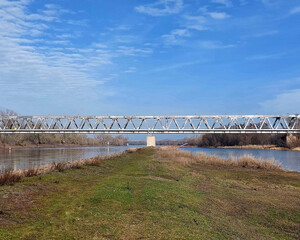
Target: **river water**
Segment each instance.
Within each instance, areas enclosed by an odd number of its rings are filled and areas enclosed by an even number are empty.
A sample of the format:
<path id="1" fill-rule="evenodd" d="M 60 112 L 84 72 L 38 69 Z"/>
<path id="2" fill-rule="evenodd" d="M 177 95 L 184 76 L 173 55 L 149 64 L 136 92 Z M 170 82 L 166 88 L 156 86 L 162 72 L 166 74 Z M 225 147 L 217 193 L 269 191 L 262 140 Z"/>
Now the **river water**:
<path id="1" fill-rule="evenodd" d="M 190 151 L 194 153 L 198 152 L 202 152 L 208 155 L 214 155 L 218 156 L 222 158 L 228 159 L 231 157 L 235 159 L 241 157 L 245 155 L 250 155 L 256 158 L 269 159 L 273 159 L 281 163 L 282 167 L 285 169 L 296 171 L 300 172 L 300 151 L 289 151 L 273 150 L 251 149 L 231 149 L 211 148 L 183 148 L 183 150 L 188 151 Z"/>
<path id="2" fill-rule="evenodd" d="M 118 147 L 71 147 L 49 148 L 27 148 L 13 149 L 10 151 L 7 149 L 0 149 L 0 172 L 2 172 L 6 169 L 16 170 L 21 169 L 26 169 L 34 167 L 37 167 L 41 165 L 50 164 L 54 162 L 63 162 L 79 160 L 93 157 L 105 155 L 112 154 L 124 151 L 129 148 L 136 147 L 134 146 L 122 146 Z"/>
<path id="3" fill-rule="evenodd" d="M 73 147 L 51 148 L 37 148 L 13 149 L 10 151 L 7 149 L 0 149 L 0 173 L 5 169 L 11 169 L 15 170 L 36 167 L 41 165 L 50 164 L 54 162 L 64 162 L 78 160 L 103 155 L 117 153 L 133 147 L 143 147 L 141 146 L 128 146 L 123 147 Z M 215 155 L 227 159 L 230 157 L 237 158 L 246 155 L 251 155 L 257 158 L 268 159 L 274 159 L 278 161 L 282 164 L 283 168 L 300 172 L 300 152 L 294 151 L 265 150 L 247 149 L 225 149 L 203 148 L 184 148 L 185 151 L 190 151 L 194 153 L 198 152 L 202 152 L 209 155 Z"/>

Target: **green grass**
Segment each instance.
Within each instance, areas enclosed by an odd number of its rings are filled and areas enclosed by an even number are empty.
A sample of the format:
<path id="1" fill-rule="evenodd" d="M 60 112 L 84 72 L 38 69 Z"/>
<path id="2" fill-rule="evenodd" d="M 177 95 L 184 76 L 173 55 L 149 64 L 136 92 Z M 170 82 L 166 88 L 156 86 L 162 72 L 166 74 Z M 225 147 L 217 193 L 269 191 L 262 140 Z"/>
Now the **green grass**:
<path id="1" fill-rule="evenodd" d="M 147 148 L 106 161 L 100 166 L 86 166 L 81 169 L 74 169 L 59 173 L 53 173 L 25 179 L 21 182 L 11 186 L 0 186 L 0 239 L 136 239 L 299 239 L 300 235 L 300 174 L 276 171 L 252 170 L 236 167 L 212 165 L 201 163 L 186 166 L 175 163 L 167 159 L 160 159 L 155 153 L 155 149 Z"/>

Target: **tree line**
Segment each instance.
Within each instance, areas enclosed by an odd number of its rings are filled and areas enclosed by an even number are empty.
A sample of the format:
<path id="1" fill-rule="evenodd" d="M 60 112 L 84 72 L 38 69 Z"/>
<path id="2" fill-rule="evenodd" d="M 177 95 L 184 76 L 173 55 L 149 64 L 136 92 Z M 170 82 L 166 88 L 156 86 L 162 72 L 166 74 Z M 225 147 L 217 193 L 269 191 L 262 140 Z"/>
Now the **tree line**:
<path id="1" fill-rule="evenodd" d="M 188 144 L 192 146 L 207 147 L 233 146 L 256 145 L 275 145 L 279 147 L 287 147 L 292 148 L 300 146 L 300 140 L 299 135 L 296 135 L 296 140 L 291 142 L 286 141 L 287 135 L 285 134 L 256 134 L 205 134 L 200 136 L 184 139 Z"/>
<path id="2" fill-rule="evenodd" d="M 300 146 L 300 134 L 294 134 L 292 141 L 287 141 L 287 134 L 257 134 L 253 133 L 249 134 L 244 134 L 206 134 L 199 136 L 191 138 L 185 139 L 188 144 L 193 146 L 206 147 L 232 146 L 256 145 L 274 145 L 280 147 L 285 147 L 292 148 Z M 254 124 L 249 124 L 247 128 L 251 129 L 255 129 Z M 261 129 L 268 129 L 268 124 L 264 124 Z M 300 128 L 300 122 L 296 122 L 296 128 Z M 235 125 L 231 128 L 238 128 L 240 127 Z M 242 123 L 241 126 L 243 128 L 246 126 Z"/>

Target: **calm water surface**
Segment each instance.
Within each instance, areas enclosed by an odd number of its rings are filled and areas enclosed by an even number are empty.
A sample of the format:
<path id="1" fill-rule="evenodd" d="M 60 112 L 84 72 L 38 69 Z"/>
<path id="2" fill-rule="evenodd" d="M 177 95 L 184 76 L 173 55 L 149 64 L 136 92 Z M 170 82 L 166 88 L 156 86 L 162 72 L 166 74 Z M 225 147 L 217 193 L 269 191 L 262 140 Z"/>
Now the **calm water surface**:
<path id="1" fill-rule="evenodd" d="M 283 168 L 300 172 L 300 151 L 286 151 L 272 150 L 250 149 L 228 149 L 208 148 L 185 148 L 182 150 L 189 151 L 190 151 L 194 153 L 198 152 L 202 152 L 208 155 L 214 155 L 218 156 L 222 158 L 229 159 L 230 157 L 237 158 L 238 158 L 244 155 L 251 155 L 255 157 L 255 158 L 270 159 L 274 159 L 279 162 L 281 163 Z"/>
<path id="2" fill-rule="evenodd" d="M 14 149 L 10 151 L 7 149 L 0 149 L 0 173 L 5 169 L 25 169 L 55 162 L 62 162 L 78 160 L 103 155 L 117 153 L 133 147 L 143 147 L 141 146 L 126 146 L 124 147 L 85 147 L 63 148 L 38 148 L 18 149 Z M 257 158 L 268 159 L 272 158 L 278 161 L 282 164 L 283 168 L 300 172 L 300 152 L 294 151 L 263 150 L 251 149 L 225 149 L 203 148 L 184 148 L 185 151 L 198 152 L 202 152 L 209 155 L 215 155 L 227 159 L 231 157 L 236 158 L 246 155 L 251 155 Z"/>
<path id="3" fill-rule="evenodd" d="M 50 164 L 54 162 L 64 162 L 84 159 L 102 155 L 106 155 L 121 152 L 129 148 L 136 147 L 136 146 L 124 146 L 120 147 L 87 147 L 49 148 L 37 148 L 13 149 L 10 151 L 7 149 L 0 149 L 0 172 L 3 172 L 4 169 L 11 169 L 16 170 L 21 169 L 25 169 L 33 167 L 37 167 L 41 165 Z"/>

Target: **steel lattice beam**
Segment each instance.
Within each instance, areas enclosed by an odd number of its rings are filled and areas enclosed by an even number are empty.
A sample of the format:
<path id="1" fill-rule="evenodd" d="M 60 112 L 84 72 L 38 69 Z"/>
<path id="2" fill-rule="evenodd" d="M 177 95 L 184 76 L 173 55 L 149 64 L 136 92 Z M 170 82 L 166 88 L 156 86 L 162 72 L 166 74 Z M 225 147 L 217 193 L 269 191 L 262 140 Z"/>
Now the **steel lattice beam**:
<path id="1" fill-rule="evenodd" d="M 289 133 L 291 134 L 300 133 L 300 115 L 200 115 L 198 116 L 0 116 L 0 133 L 81 133 L 88 134 L 92 133 L 115 134 L 184 134 L 217 133 Z"/>

